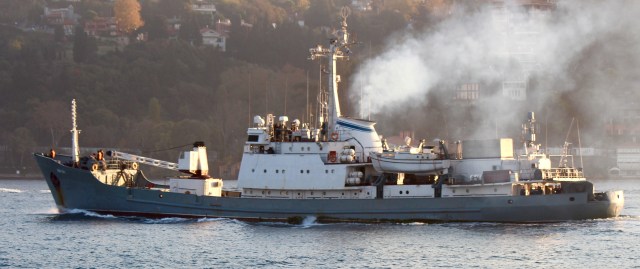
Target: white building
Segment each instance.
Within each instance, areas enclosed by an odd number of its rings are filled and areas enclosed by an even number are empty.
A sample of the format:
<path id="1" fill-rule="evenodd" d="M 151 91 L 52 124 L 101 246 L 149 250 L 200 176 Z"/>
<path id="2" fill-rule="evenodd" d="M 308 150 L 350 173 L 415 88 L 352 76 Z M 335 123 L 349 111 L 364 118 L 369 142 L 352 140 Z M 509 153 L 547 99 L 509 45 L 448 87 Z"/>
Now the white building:
<path id="1" fill-rule="evenodd" d="M 222 52 L 226 51 L 226 39 L 227 39 L 226 35 L 220 33 L 214 30 L 207 27 L 202 29 L 201 28 L 200 32 L 202 36 L 202 44 L 208 46 L 213 46 L 218 47 Z"/>
<path id="2" fill-rule="evenodd" d="M 501 88 L 502 95 L 514 100 L 526 100 L 527 96 L 528 82 L 532 72 L 538 69 L 539 64 L 536 60 L 536 56 L 540 53 L 545 53 L 536 49 L 541 30 L 540 27 L 541 23 L 549 13 L 549 10 L 555 8 L 555 4 L 551 1 L 547 0 L 520 0 L 515 2 L 499 1 L 494 2 L 494 8 L 492 11 L 492 17 L 493 25 L 501 35 L 501 46 L 497 48 L 499 54 L 504 55 L 506 59 L 513 60 L 518 63 L 518 68 L 513 70 L 505 75 Z M 517 11 L 511 10 L 517 5 Z M 525 10 L 526 15 L 521 13 Z"/>

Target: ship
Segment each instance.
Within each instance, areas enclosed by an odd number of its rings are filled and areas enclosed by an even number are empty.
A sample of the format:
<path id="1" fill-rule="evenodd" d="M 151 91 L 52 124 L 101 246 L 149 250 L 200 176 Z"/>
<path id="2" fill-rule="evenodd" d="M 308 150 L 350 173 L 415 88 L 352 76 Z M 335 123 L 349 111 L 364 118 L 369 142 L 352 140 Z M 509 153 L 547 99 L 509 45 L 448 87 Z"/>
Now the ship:
<path id="1" fill-rule="evenodd" d="M 228 218 L 252 221 L 300 222 L 309 216 L 320 222 L 439 222 L 454 221 L 534 223 L 619 217 L 624 204 L 623 191 L 596 192 L 593 183 L 585 178 L 582 170 L 564 161 L 553 167 L 550 157 L 541 150 L 535 139 L 536 129 L 535 114 L 530 111 L 523 126 L 524 140 L 521 153 L 516 154 L 513 140 L 509 138 L 455 141 L 452 148 L 447 141 L 438 139 L 430 146 L 422 139 L 419 146 L 390 147 L 375 129 L 376 122 L 342 116 L 338 96 L 339 75 L 336 70 L 336 61 L 349 58 L 351 43 L 346 21 L 348 11 L 343 10 L 341 28 L 335 32 L 327 47 L 319 46 L 310 49 L 310 59 L 326 59 L 327 89 L 320 97 L 319 116 L 315 125 L 271 114 L 254 117 L 253 124 L 248 129 L 236 186 L 226 187 L 222 179 L 209 176 L 206 146 L 203 142 L 195 142 L 190 150 L 182 152 L 175 163 L 113 150 L 87 156 L 80 156 L 76 101 L 72 100 L 71 155 L 33 153 L 59 210 L 80 209 L 102 214 L 156 218 L 171 217 L 194 218 Z M 170 177 L 162 184 L 149 180 L 142 171 L 145 165 L 163 168 L 184 174 Z"/>

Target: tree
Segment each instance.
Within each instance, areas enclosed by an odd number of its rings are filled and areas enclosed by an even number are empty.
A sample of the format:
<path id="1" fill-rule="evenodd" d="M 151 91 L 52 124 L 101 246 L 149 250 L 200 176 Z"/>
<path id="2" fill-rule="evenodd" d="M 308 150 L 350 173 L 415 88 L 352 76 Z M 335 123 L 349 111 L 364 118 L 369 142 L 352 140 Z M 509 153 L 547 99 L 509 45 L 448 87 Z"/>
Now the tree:
<path id="1" fill-rule="evenodd" d="M 161 117 L 161 106 L 159 100 L 155 97 L 153 97 L 149 100 L 148 105 L 148 115 L 151 120 L 155 122 L 159 122 Z"/>
<path id="2" fill-rule="evenodd" d="M 58 43 L 64 42 L 65 38 L 64 30 L 62 26 L 60 25 L 56 25 L 54 28 L 54 41 Z"/>
<path id="3" fill-rule="evenodd" d="M 335 14 L 335 10 L 332 1 L 312 1 L 305 15 L 305 24 L 313 28 L 324 26 L 329 26 L 334 21 L 330 18 L 333 18 Z"/>
<path id="4" fill-rule="evenodd" d="M 180 28 L 178 36 L 180 39 L 185 41 L 193 45 L 200 45 L 202 42 L 202 37 L 200 33 L 198 25 L 196 19 L 198 18 L 195 16 L 190 16 L 184 20 Z"/>
<path id="5" fill-rule="evenodd" d="M 114 7 L 114 13 L 118 23 L 119 30 L 125 33 L 130 33 L 136 30 L 145 24 L 144 23 L 140 15 L 141 8 L 140 3 L 136 0 L 116 0 Z"/>
<path id="6" fill-rule="evenodd" d="M 73 49 L 73 57 L 75 62 L 80 63 L 85 63 L 90 60 L 95 58 L 97 51 L 97 45 L 94 39 L 86 34 L 82 25 L 78 25 L 75 31 Z"/>
<path id="7" fill-rule="evenodd" d="M 182 17 L 186 14 L 191 11 L 192 0 L 162 0 L 157 3 L 157 8 L 159 13 L 168 17 Z"/>
<path id="8" fill-rule="evenodd" d="M 24 127 L 18 127 L 10 134 L 9 141 L 14 153 L 14 157 L 17 156 L 17 161 L 16 158 L 12 159 L 14 167 L 23 167 L 25 164 L 26 155 L 27 157 L 31 151 L 32 151 L 36 144 L 33 138 L 32 134 L 30 130 Z"/>
<path id="9" fill-rule="evenodd" d="M 166 39 L 169 35 L 168 36 L 167 29 L 166 20 L 163 16 L 159 15 L 155 15 L 147 20 L 145 24 L 142 28 L 142 31 L 147 33 L 149 41 L 156 40 Z"/>

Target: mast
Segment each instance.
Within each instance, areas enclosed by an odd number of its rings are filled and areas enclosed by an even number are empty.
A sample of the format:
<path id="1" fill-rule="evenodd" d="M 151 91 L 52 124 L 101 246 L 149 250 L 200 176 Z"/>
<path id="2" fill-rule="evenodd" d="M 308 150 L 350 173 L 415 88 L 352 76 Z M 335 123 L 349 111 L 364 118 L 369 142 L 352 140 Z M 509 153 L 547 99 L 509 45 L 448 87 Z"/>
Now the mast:
<path id="1" fill-rule="evenodd" d="M 72 129 L 70 130 L 72 139 L 72 159 L 74 164 L 77 164 L 79 161 L 79 149 L 78 136 L 80 132 L 81 131 L 77 129 L 77 120 L 76 101 L 74 98 L 71 103 Z"/>
<path id="2" fill-rule="evenodd" d="M 537 154 L 539 153 L 539 149 L 540 145 L 539 144 L 535 144 L 536 140 L 536 121 L 534 112 L 529 112 L 526 122 L 522 124 L 522 133 L 524 137 L 524 143 L 525 155 L 529 155 L 530 153 Z"/>
<path id="3" fill-rule="evenodd" d="M 324 48 L 320 45 L 310 49 L 310 59 L 314 60 L 319 57 L 326 57 L 328 61 L 327 66 L 328 70 L 328 94 L 329 92 L 328 118 L 323 120 L 326 124 L 326 130 L 330 132 L 334 130 L 336 125 L 337 120 L 341 115 L 338 93 L 338 85 L 340 79 L 336 72 L 336 63 L 338 59 L 347 58 L 346 54 L 350 53 L 348 46 L 352 44 L 349 40 L 349 35 L 347 29 L 347 24 L 346 20 L 351 11 L 348 7 L 343 7 L 341 11 L 342 20 L 341 29 L 334 33 L 335 38 L 331 38 L 329 43 L 329 48 Z"/>

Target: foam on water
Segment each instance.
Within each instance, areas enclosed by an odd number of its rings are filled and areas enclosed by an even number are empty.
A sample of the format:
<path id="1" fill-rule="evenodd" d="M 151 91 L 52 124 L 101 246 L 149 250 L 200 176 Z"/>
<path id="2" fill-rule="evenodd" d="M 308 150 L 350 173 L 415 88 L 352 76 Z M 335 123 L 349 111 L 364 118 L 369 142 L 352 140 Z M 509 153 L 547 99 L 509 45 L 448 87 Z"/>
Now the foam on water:
<path id="1" fill-rule="evenodd" d="M 5 193 L 21 193 L 25 191 L 23 191 L 18 189 L 4 188 L 0 188 L 0 192 Z"/>
<path id="2" fill-rule="evenodd" d="M 63 214 L 76 215 L 83 215 L 87 217 L 99 218 L 106 219 L 114 219 L 119 218 L 110 214 L 105 214 L 105 215 L 97 213 L 90 211 L 79 209 L 66 209 Z"/>
<path id="3" fill-rule="evenodd" d="M 175 217 L 167 217 L 169 218 L 153 219 L 143 219 L 142 222 L 146 224 L 172 224 L 181 223 L 196 222 L 192 219 L 183 218 Z"/>

